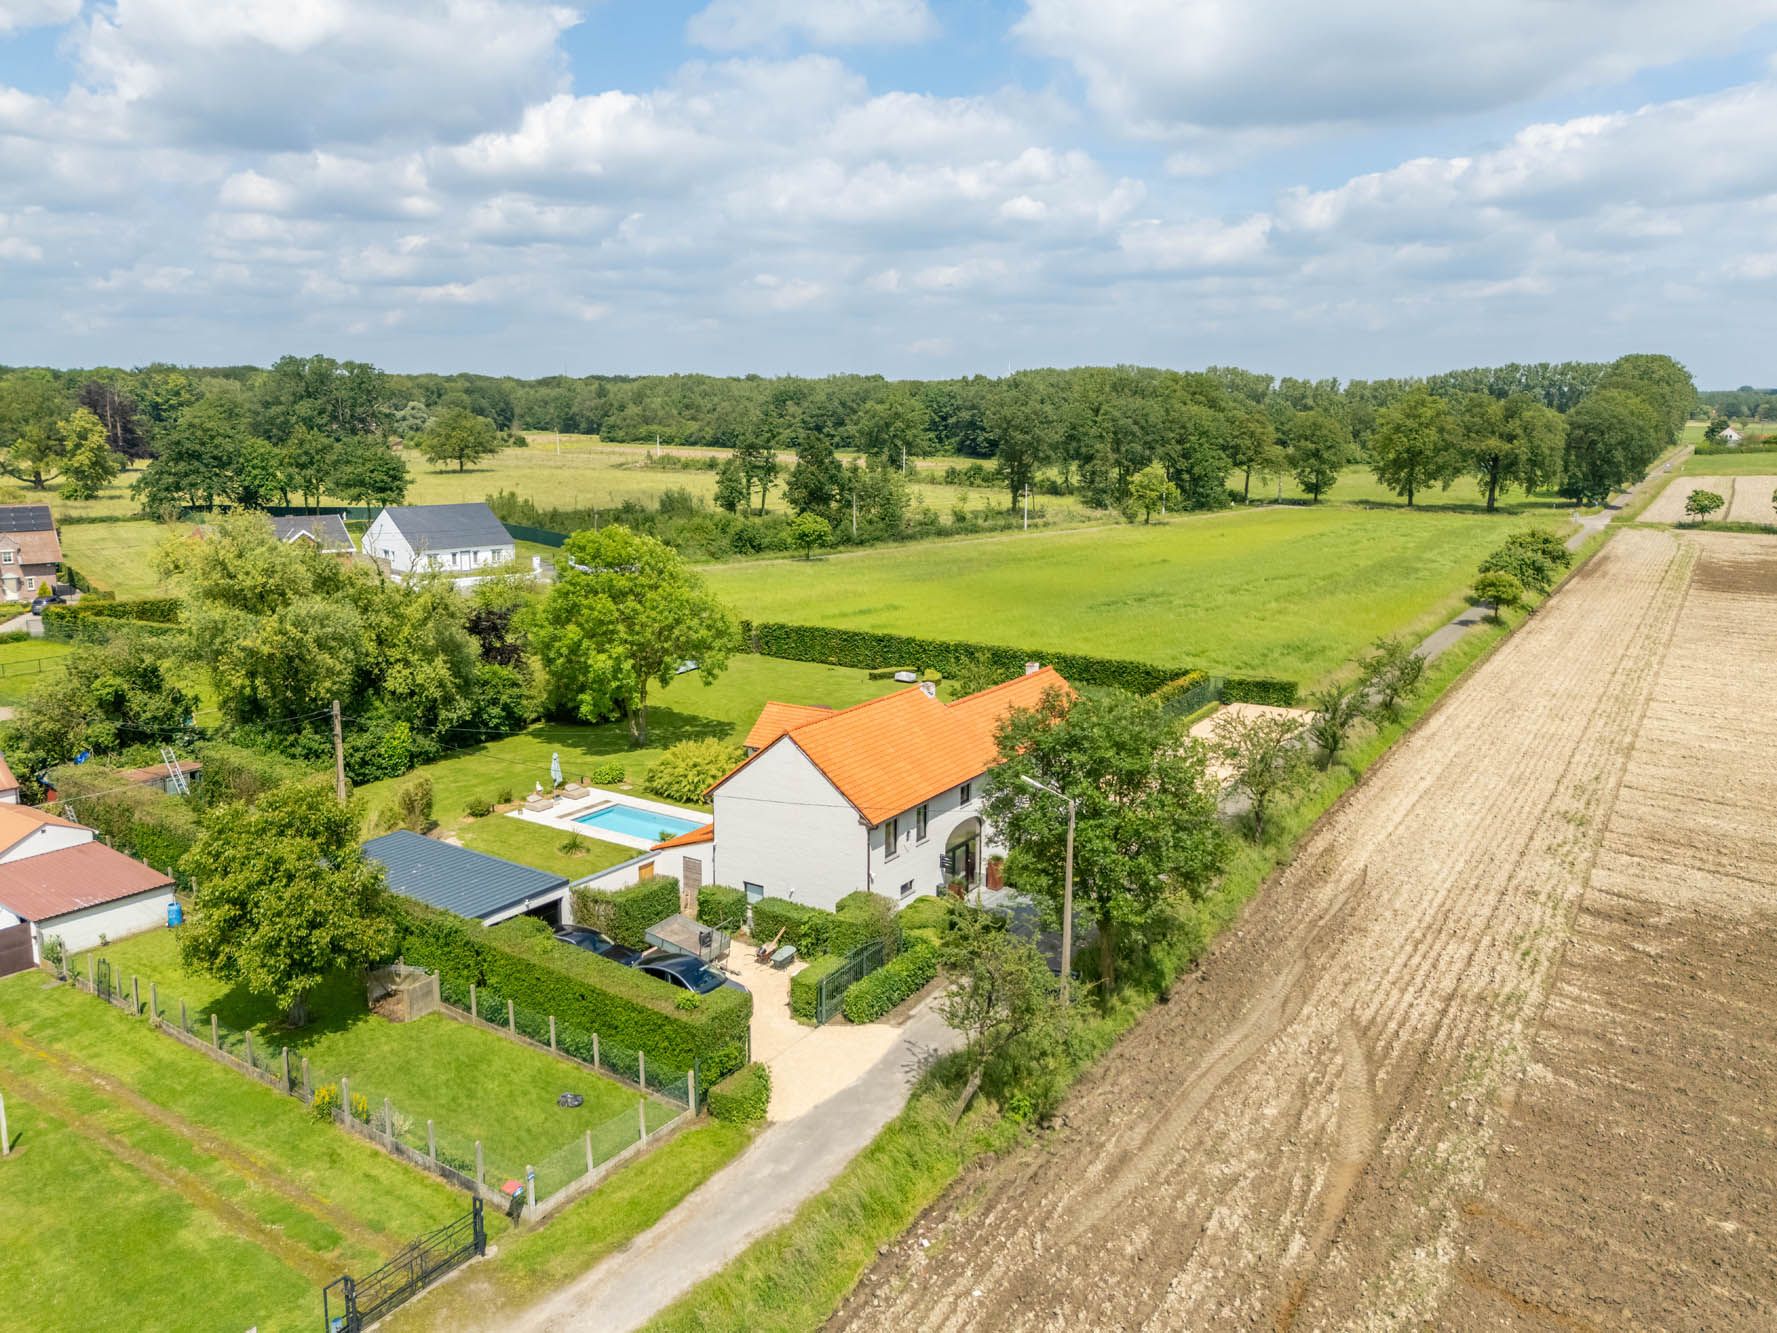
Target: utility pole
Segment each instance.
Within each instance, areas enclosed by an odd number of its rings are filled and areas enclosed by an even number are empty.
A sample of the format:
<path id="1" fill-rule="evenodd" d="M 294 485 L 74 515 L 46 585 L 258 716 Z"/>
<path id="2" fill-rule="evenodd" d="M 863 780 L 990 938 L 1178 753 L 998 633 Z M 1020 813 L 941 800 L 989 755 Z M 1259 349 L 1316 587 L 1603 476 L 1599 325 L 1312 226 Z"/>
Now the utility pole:
<path id="1" fill-rule="evenodd" d="M 337 798 L 342 805 L 346 803 L 347 795 L 343 750 L 343 739 L 340 701 L 334 699 L 331 709 L 333 744 L 335 764 L 336 792 Z"/>

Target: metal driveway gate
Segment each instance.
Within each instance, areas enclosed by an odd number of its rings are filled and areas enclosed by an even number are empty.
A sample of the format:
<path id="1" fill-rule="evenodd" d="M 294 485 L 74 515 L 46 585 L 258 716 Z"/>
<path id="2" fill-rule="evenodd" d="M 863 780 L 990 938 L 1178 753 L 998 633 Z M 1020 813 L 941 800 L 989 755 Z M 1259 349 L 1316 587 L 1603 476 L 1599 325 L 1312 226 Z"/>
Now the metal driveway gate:
<path id="1" fill-rule="evenodd" d="M 815 1021 L 817 1025 L 826 1023 L 839 1009 L 846 989 L 858 980 L 883 966 L 885 959 L 885 946 L 880 939 L 859 947 L 846 957 L 841 966 L 820 981 L 817 986 Z"/>
<path id="2" fill-rule="evenodd" d="M 486 1245 L 482 1199 L 474 1197 L 469 1212 L 436 1231 L 416 1239 L 382 1267 L 359 1281 L 344 1274 L 324 1289 L 324 1327 L 328 1333 L 357 1333 L 468 1259 L 485 1253 Z"/>

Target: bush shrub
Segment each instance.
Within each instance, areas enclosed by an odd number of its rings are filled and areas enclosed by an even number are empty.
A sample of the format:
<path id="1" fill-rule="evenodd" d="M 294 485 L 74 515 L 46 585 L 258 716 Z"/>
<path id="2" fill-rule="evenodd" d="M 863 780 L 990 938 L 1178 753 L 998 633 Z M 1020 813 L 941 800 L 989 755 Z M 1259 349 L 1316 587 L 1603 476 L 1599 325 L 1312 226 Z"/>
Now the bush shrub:
<path id="1" fill-rule="evenodd" d="M 1226 677 L 1219 695 L 1224 702 L 1240 702 L 1289 707 L 1297 703 L 1298 689 L 1296 682 L 1272 678 L 1240 677 Z"/>
<path id="2" fill-rule="evenodd" d="M 508 1001 L 537 1015 L 553 1015 L 570 1030 L 561 1034 L 563 1048 L 590 1060 L 590 1045 L 583 1053 L 572 1046 L 579 1034 L 597 1033 L 603 1041 L 642 1052 L 661 1069 L 696 1069 L 704 1087 L 742 1065 L 753 1002 L 749 993 L 725 987 L 702 998 L 696 1010 L 681 1010 L 676 1003 L 683 991 L 629 968 L 555 940 L 548 926 L 533 917 L 518 918 L 490 929 L 404 899 L 401 952 L 409 964 L 434 970 L 459 994 L 472 983 L 484 992 L 481 1003 L 497 1013 Z"/>
<path id="3" fill-rule="evenodd" d="M 589 776 L 592 783 L 602 786 L 620 784 L 625 781 L 626 775 L 625 767 L 622 761 L 617 759 L 603 759 L 593 766 Z"/>
<path id="4" fill-rule="evenodd" d="M 839 901 L 829 933 L 827 947 L 830 952 L 842 957 L 867 944 L 880 939 L 885 947 L 885 959 L 892 959 L 900 950 L 903 934 L 898 918 L 897 905 L 885 896 L 858 890 Z"/>
<path id="5" fill-rule="evenodd" d="M 942 945 L 947 934 L 953 927 L 956 900 L 947 894 L 921 896 L 898 913 L 897 920 L 904 937 L 917 942 L 922 940 L 935 946 Z"/>
<path id="6" fill-rule="evenodd" d="M 429 776 L 420 775 L 401 786 L 381 810 L 377 823 L 384 832 L 401 829 L 423 834 L 433 824 L 433 788 Z"/>
<path id="7" fill-rule="evenodd" d="M 792 977 L 790 984 L 790 1005 L 792 1016 L 803 1023 L 815 1023 L 820 982 L 844 964 L 846 959 L 838 955 L 827 955 L 816 959 Z"/>
<path id="8" fill-rule="evenodd" d="M 680 896 L 679 881 L 673 877 L 660 876 L 614 891 L 575 889 L 573 896 L 575 921 L 594 926 L 617 942 L 633 948 L 646 948 L 645 933 L 647 929 L 678 912 Z"/>
<path id="9" fill-rule="evenodd" d="M 770 1073 L 766 1066 L 758 1062 L 752 1062 L 724 1078 L 709 1089 L 706 1106 L 713 1119 L 729 1123 L 748 1124 L 763 1121 L 767 1113 L 770 1094 Z"/>
<path id="10" fill-rule="evenodd" d="M 316 1087 L 313 1091 L 310 1103 L 310 1111 L 317 1119 L 331 1121 L 341 1106 L 339 1087 L 335 1084 L 323 1084 Z"/>
<path id="11" fill-rule="evenodd" d="M 46 608 L 45 617 L 46 624 L 52 618 L 63 620 L 85 618 L 125 619 L 160 624 L 174 624 L 179 621 L 182 609 L 182 601 L 175 597 L 160 597 L 123 600 L 82 600 L 76 603 Z"/>
<path id="12" fill-rule="evenodd" d="M 293 758 L 259 749 L 218 741 L 208 741 L 198 745 L 197 754 L 203 765 L 201 777 L 194 787 L 198 803 L 206 808 L 234 801 L 252 803 L 262 794 L 286 783 L 311 777 L 318 771 L 316 767 Z"/>
<path id="13" fill-rule="evenodd" d="M 932 944 L 922 942 L 903 953 L 891 963 L 861 979 L 846 990 L 841 1008 L 848 1021 L 861 1024 L 874 1021 L 892 1010 L 932 981 L 937 973 L 938 951 Z"/>
<path id="14" fill-rule="evenodd" d="M 746 896 L 744 890 L 720 885 L 706 885 L 698 890 L 697 915 L 700 922 L 732 933 L 740 928 L 746 918 Z"/>
<path id="15" fill-rule="evenodd" d="M 487 797 L 471 797 L 465 804 L 465 811 L 471 818 L 482 818 L 492 814 L 493 804 Z"/>
<path id="16" fill-rule="evenodd" d="M 695 803 L 703 802 L 705 792 L 740 763 L 744 755 L 741 747 L 720 739 L 708 738 L 681 742 L 670 747 L 647 771 L 643 784 L 646 790 L 667 800 Z"/>

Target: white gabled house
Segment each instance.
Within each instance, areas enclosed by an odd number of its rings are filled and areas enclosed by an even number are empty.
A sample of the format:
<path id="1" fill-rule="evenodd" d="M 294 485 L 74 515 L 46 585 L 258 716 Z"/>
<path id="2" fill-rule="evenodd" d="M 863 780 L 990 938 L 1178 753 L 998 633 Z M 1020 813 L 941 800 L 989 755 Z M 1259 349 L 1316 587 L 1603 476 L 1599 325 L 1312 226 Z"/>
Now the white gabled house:
<path id="1" fill-rule="evenodd" d="M 366 555 L 383 562 L 393 574 L 437 571 L 462 573 L 513 562 L 516 550 L 513 538 L 485 502 L 418 506 L 391 506 L 383 509 L 365 532 L 361 548 Z"/>
<path id="2" fill-rule="evenodd" d="M 844 710 L 769 703 L 744 743 L 750 757 L 710 790 L 714 813 L 711 856 L 713 881 L 746 889 L 750 902 L 769 895 L 831 910 L 846 895 L 863 888 L 904 904 L 959 880 L 972 887 L 979 884 L 989 855 L 1002 849 L 980 815 L 984 775 L 998 762 L 994 731 L 1010 710 L 1034 707 L 1049 690 L 1070 690 L 1057 671 L 1029 664 L 1023 676 L 947 704 L 938 701 L 934 685 L 917 685 Z"/>

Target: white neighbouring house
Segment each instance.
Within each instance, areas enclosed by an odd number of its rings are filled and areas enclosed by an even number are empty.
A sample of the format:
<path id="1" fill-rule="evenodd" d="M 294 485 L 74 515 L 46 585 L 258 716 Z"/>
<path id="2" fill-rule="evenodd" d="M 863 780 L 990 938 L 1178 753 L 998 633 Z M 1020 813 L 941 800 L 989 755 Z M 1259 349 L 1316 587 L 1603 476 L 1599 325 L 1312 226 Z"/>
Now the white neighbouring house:
<path id="1" fill-rule="evenodd" d="M 751 902 L 768 895 L 830 910 L 846 895 L 863 888 L 903 904 L 941 890 L 954 879 L 975 887 L 999 844 L 980 816 L 984 775 L 998 762 L 994 732 L 1009 711 L 1036 706 L 1049 690 L 1070 691 L 1056 670 L 1030 664 L 1023 676 L 947 704 L 937 700 L 935 686 L 920 684 L 844 710 L 769 703 L 745 741 L 750 757 L 711 789 L 714 819 L 709 832 L 714 882 L 744 888 Z"/>
<path id="2" fill-rule="evenodd" d="M 168 905 L 175 899 L 171 877 L 98 841 L 93 829 L 30 806 L 0 803 L 0 976 L 41 962 L 43 939 L 57 936 L 70 952 L 97 946 L 101 937 L 118 938 L 165 924 Z"/>
<path id="3" fill-rule="evenodd" d="M 363 553 L 381 562 L 395 575 L 433 571 L 463 573 L 511 563 L 517 554 L 513 538 L 485 502 L 435 505 L 385 507 L 365 532 L 362 542 Z"/>

